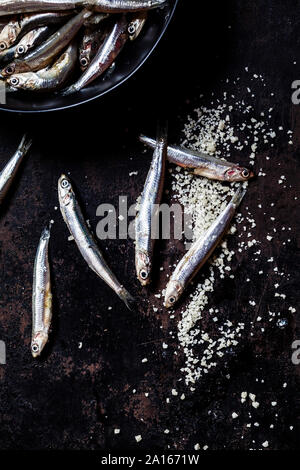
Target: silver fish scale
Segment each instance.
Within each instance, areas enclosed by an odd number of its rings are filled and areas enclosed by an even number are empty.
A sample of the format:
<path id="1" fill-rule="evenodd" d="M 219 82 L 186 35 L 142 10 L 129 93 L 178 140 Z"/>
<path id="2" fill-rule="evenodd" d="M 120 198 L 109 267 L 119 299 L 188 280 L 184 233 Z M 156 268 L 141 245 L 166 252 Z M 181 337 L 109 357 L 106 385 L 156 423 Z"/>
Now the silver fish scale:
<path id="1" fill-rule="evenodd" d="M 139 213 L 136 222 L 136 248 L 146 253 L 150 253 L 152 249 L 154 241 L 151 235 L 151 231 L 153 220 L 156 216 L 157 205 L 159 204 L 161 198 L 163 187 L 163 180 L 165 161 L 164 149 L 161 144 L 155 151 L 150 169 L 148 173 L 141 199 Z"/>
<path id="2" fill-rule="evenodd" d="M 203 265 L 210 256 L 222 236 L 226 231 L 235 212 L 235 207 L 230 203 L 204 236 L 206 238 L 201 238 L 194 243 L 186 255 L 177 266 L 175 271 L 170 280 L 178 280 L 185 287 Z"/>
<path id="3" fill-rule="evenodd" d="M 179 281 L 183 289 L 191 280 L 208 259 L 216 247 L 227 230 L 239 204 L 244 196 L 245 192 L 242 188 L 240 188 L 226 207 L 208 230 L 203 237 L 199 238 L 191 247 L 179 263 L 171 277 L 169 282 L 175 281 Z"/>
<path id="4" fill-rule="evenodd" d="M 50 235 L 49 229 L 45 229 L 42 234 L 38 247 L 35 260 L 33 283 L 33 328 L 32 326 L 33 336 L 39 331 L 48 331 L 50 324 L 45 322 L 45 313 L 46 295 L 49 295 L 50 289 L 50 272 L 48 256 L 48 250 Z"/>

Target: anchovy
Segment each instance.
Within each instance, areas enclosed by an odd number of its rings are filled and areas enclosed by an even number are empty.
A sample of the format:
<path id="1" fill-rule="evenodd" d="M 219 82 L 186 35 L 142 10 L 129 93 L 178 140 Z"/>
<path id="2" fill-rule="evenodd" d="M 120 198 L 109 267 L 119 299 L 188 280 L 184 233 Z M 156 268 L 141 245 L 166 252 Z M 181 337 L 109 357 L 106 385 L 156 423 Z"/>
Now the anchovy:
<path id="1" fill-rule="evenodd" d="M 130 41 L 131 40 L 135 40 L 140 34 L 144 26 L 147 19 L 148 13 L 147 11 L 143 11 L 137 13 L 132 17 L 128 26 L 128 32 Z"/>
<path id="2" fill-rule="evenodd" d="M 81 0 L 1 0 L 0 7 L 0 16 L 29 13 L 34 12 L 53 12 L 69 10 L 73 10 L 79 7 L 81 7 L 84 2 Z"/>
<path id="3" fill-rule="evenodd" d="M 13 89 L 31 91 L 46 92 L 59 90 L 71 76 L 75 68 L 77 60 L 77 45 L 74 41 L 61 56 L 57 60 L 52 66 L 41 70 L 37 72 L 28 72 L 11 76 L 7 81 L 8 85 L 12 87 Z"/>
<path id="4" fill-rule="evenodd" d="M 13 156 L 8 162 L 0 173 L 0 205 L 4 198 L 10 187 L 13 180 L 22 161 L 32 144 L 32 140 L 28 139 L 26 135 L 24 135 L 19 146 L 17 150 Z"/>
<path id="5" fill-rule="evenodd" d="M 48 255 L 48 251 L 50 236 L 50 225 L 42 231 L 36 254 L 34 266 L 32 301 L 32 313 L 33 317 L 32 326 L 32 333 L 31 348 L 32 356 L 35 358 L 39 356 L 44 348 L 48 340 L 48 336 L 52 317 L 52 299 L 51 286 L 50 271 Z"/>
<path id="6" fill-rule="evenodd" d="M 86 19 L 92 14 L 90 11 L 84 10 L 74 17 L 65 25 L 52 35 L 42 44 L 26 56 L 23 60 L 17 59 L 5 67 L 1 72 L 2 78 L 15 74 L 32 71 L 40 70 L 44 68 L 70 43 L 77 33 Z"/>
<path id="7" fill-rule="evenodd" d="M 187 148 L 176 146 L 168 146 L 167 157 L 169 161 L 179 166 L 186 168 L 194 168 L 194 174 L 204 176 L 210 179 L 222 181 L 228 181 L 232 182 L 237 181 L 244 181 L 248 180 L 254 176 L 254 173 L 246 168 L 230 162 L 219 159 L 198 151 L 186 149 Z M 154 140 L 141 134 L 139 140 L 151 148 L 154 148 L 155 144 Z"/>
<path id="8" fill-rule="evenodd" d="M 156 8 L 162 6 L 166 3 L 166 0 L 87 0 L 87 4 L 89 5 L 96 11 L 112 13 L 118 13 L 140 11 L 145 11 Z"/>
<path id="9" fill-rule="evenodd" d="M 99 49 L 102 42 L 104 38 L 104 34 L 102 30 L 91 30 L 90 28 L 86 28 L 79 49 L 79 59 L 80 67 L 82 71 L 86 70 L 89 65 Z"/>
<path id="10" fill-rule="evenodd" d="M 46 26 L 33 30 L 27 33 L 20 41 L 20 42 L 9 48 L 1 52 L 0 53 L 0 62 L 5 63 L 13 61 L 14 59 L 24 55 L 31 49 L 38 45 L 45 39 L 49 36 L 50 32 L 50 28 Z"/>
<path id="11" fill-rule="evenodd" d="M 7 24 L 2 30 L 0 34 L 0 51 L 7 49 L 14 44 L 20 39 L 29 31 L 45 25 L 54 24 L 62 22 L 65 18 L 70 16 L 75 13 L 69 12 L 56 12 L 52 13 L 42 13 L 27 15 L 22 18 L 11 19 Z"/>
<path id="12" fill-rule="evenodd" d="M 130 310 L 134 305 L 134 299 L 129 293 L 119 282 L 107 264 L 94 239 L 86 223 L 74 193 L 70 180 L 64 174 L 59 178 L 58 185 L 58 189 L 60 208 L 62 215 L 67 226 L 76 243 L 81 254 L 88 265 L 101 279 L 109 285 L 126 305 Z"/>
<path id="13" fill-rule="evenodd" d="M 0 7 L 0 16 L 32 12 L 44 12 L 70 10 L 78 8 L 90 8 L 96 11 L 102 12 L 115 13 L 148 10 L 163 6 L 166 2 L 166 0 L 1 0 Z"/>
<path id="14" fill-rule="evenodd" d="M 217 246 L 228 229 L 231 221 L 237 209 L 245 194 L 246 190 L 240 187 L 235 194 L 227 206 L 203 236 L 193 243 L 191 247 L 178 264 L 167 285 L 165 296 L 165 306 L 168 308 L 173 307 L 183 293 L 185 289 L 190 282 L 209 258 Z"/>
<path id="15" fill-rule="evenodd" d="M 109 33 L 89 66 L 79 79 L 74 84 L 62 91 L 62 95 L 68 95 L 80 90 L 100 76 L 111 66 L 119 53 L 120 53 L 128 38 L 128 34 L 127 29 L 128 23 L 125 15 L 122 15 L 113 27 L 110 33 Z"/>
<path id="16" fill-rule="evenodd" d="M 167 145 L 166 130 L 158 129 L 157 140 L 151 164 L 141 197 L 138 214 L 135 223 L 136 238 L 135 245 L 135 261 L 137 277 L 143 286 L 147 285 L 150 281 L 150 276 L 152 265 L 152 260 L 155 238 L 157 238 L 157 232 L 159 212 L 158 210 L 163 190 Z"/>
<path id="17" fill-rule="evenodd" d="M 42 43 L 49 35 L 51 30 L 48 26 L 44 26 L 33 30 L 27 33 L 15 47 L 15 53 L 13 57 L 18 58 L 25 55 L 30 50 Z"/>

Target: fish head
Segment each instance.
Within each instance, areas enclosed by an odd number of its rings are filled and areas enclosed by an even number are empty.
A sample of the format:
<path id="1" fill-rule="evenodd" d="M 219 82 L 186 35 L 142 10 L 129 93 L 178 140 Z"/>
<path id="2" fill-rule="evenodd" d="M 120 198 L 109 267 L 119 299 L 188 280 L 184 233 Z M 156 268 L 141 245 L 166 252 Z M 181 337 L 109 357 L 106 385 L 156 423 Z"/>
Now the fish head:
<path id="1" fill-rule="evenodd" d="M 181 283 L 179 281 L 175 280 L 170 280 L 167 286 L 165 296 L 164 304 L 166 308 L 169 308 L 173 307 L 180 297 L 183 291 L 183 287 Z"/>
<path id="2" fill-rule="evenodd" d="M 2 77 L 7 78 L 14 74 L 15 73 L 16 65 L 13 61 L 12 63 L 8 64 L 3 70 L 2 68 L 1 75 Z"/>
<path id="3" fill-rule="evenodd" d="M 4 40 L 1 40 L 0 43 L 0 51 L 3 51 L 9 48 L 9 44 Z"/>
<path id="4" fill-rule="evenodd" d="M 18 74 L 10 76 L 7 80 L 8 85 L 13 88 L 15 89 L 19 89 L 34 90 L 37 86 L 38 81 L 34 73 L 27 73 L 25 74 Z"/>
<path id="5" fill-rule="evenodd" d="M 31 352 L 33 357 L 35 358 L 39 356 L 44 348 L 48 340 L 48 334 L 42 331 L 38 332 L 37 332 L 32 339 L 31 346 Z"/>
<path id="6" fill-rule="evenodd" d="M 64 205 L 65 206 L 69 205 L 69 204 L 73 198 L 73 194 L 74 195 L 71 183 L 67 176 L 63 174 L 59 179 L 58 182 L 58 191 L 60 204 Z"/>
<path id="7" fill-rule="evenodd" d="M 90 51 L 84 50 L 86 51 L 82 51 L 80 55 L 80 59 L 79 59 L 82 70 L 85 70 L 88 66 L 90 62 L 89 57 L 89 55 Z"/>
<path id="8" fill-rule="evenodd" d="M 253 177 L 254 177 L 254 173 L 248 169 L 244 167 L 241 167 L 237 165 L 235 165 L 231 167 L 225 172 L 225 179 L 228 181 L 246 181 Z"/>
<path id="9" fill-rule="evenodd" d="M 150 259 L 148 255 L 142 251 L 138 250 L 136 250 L 136 268 L 137 276 L 142 286 L 146 286 L 150 281 L 151 263 Z"/>
<path id="10" fill-rule="evenodd" d="M 15 54 L 15 58 L 17 58 L 26 54 L 28 50 L 28 46 L 24 44 L 21 44 L 17 46 Z"/>

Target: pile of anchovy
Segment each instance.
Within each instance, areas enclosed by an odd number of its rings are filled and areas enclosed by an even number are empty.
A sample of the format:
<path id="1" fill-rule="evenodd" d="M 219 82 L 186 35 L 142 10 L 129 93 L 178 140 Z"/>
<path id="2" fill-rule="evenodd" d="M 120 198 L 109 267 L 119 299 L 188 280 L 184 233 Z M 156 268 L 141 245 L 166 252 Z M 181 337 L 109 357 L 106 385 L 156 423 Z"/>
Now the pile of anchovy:
<path id="1" fill-rule="evenodd" d="M 254 176 L 247 168 L 198 152 L 175 146 L 168 146 L 165 128 L 159 128 L 156 140 L 140 135 L 140 141 L 154 149 L 152 161 L 141 197 L 136 223 L 136 268 L 137 276 L 143 287 L 150 282 L 153 253 L 159 214 L 159 206 L 163 190 L 166 160 L 183 167 L 194 169 L 194 173 L 212 179 L 231 182 L 246 181 Z M 58 181 L 58 196 L 61 213 L 71 235 L 88 266 L 114 291 L 131 311 L 135 306 L 135 300 L 119 281 L 109 267 L 98 246 L 85 220 L 75 195 L 70 179 L 62 174 Z M 167 308 L 174 306 L 190 282 L 211 255 L 228 229 L 231 221 L 245 193 L 244 185 L 241 185 L 231 200 L 203 237 L 197 240 L 183 257 L 172 274 L 166 289 L 165 304 Z M 52 316 L 52 295 L 48 251 L 51 223 L 42 232 L 36 253 L 33 278 L 32 309 L 33 313 L 31 351 L 34 358 L 39 356 L 47 342 Z M 0 173 L 0 204 L 6 194 L 22 161 L 32 144 L 31 140 L 24 136 L 16 152 Z"/>
<path id="2" fill-rule="evenodd" d="M 0 79 L 5 81 L 8 91 L 24 90 L 29 91 L 52 92 L 60 91 L 62 95 L 69 95 L 82 89 L 114 67 L 115 60 L 128 40 L 135 40 L 139 35 L 147 19 L 148 10 L 164 6 L 167 0 L 29 0 L 0 0 Z M 68 86 L 73 77 L 75 82 Z"/>

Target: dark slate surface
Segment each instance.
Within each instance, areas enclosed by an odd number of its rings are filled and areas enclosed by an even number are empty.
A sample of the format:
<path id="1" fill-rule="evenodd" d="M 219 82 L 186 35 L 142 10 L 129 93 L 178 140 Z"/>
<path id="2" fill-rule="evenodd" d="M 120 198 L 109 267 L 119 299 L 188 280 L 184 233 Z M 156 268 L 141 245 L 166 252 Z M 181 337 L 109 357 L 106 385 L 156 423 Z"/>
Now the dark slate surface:
<path id="1" fill-rule="evenodd" d="M 288 313 L 288 305 L 297 305 L 299 288 L 299 229 L 298 204 L 295 198 L 299 175 L 299 107 L 291 105 L 291 81 L 300 78 L 299 59 L 299 1 L 277 2 L 270 0 L 233 0 L 228 2 L 203 4 L 196 13 L 182 1 L 167 35 L 154 55 L 137 75 L 111 96 L 73 111 L 30 117 L 1 113 L 0 161 L 2 166 L 14 150 L 25 128 L 34 136 L 34 147 L 23 165 L 1 212 L 0 223 L 0 338 L 7 344 L 7 364 L 0 367 L 0 449 L 111 449 L 192 450 L 196 442 L 213 449 L 240 449 L 259 448 L 266 439 L 271 449 L 295 449 L 299 444 L 299 367 L 291 364 L 291 343 L 300 337 L 298 315 Z M 67 241 L 68 233 L 59 213 L 53 209 L 58 205 L 56 187 L 59 174 L 69 171 L 83 203 L 84 211 L 93 228 L 97 225 L 96 207 L 103 202 L 117 204 L 119 195 L 127 195 L 132 204 L 142 189 L 151 156 L 143 153 L 136 137 L 140 131 L 154 134 L 157 116 L 168 115 L 171 141 L 176 142 L 186 114 L 197 105 L 200 93 L 221 90 L 220 82 L 228 76 L 243 76 L 245 66 L 265 76 L 276 98 L 256 86 L 257 109 L 275 106 L 275 121 L 295 131 L 294 147 L 287 147 L 286 138 L 272 150 L 272 159 L 256 164 L 265 166 L 268 178 L 255 180 L 249 190 L 248 204 L 252 212 L 257 211 L 257 200 L 276 202 L 274 226 L 290 225 L 292 242 L 283 248 L 281 243 L 286 235 L 279 232 L 272 245 L 266 242 L 261 247 L 264 253 L 274 257 L 280 269 L 290 273 L 291 279 L 282 284 L 288 300 L 275 304 L 289 321 L 285 329 L 269 326 L 265 335 L 257 327 L 222 364 L 197 384 L 194 394 L 177 382 L 183 362 L 182 354 L 172 355 L 178 346 L 176 336 L 170 340 L 170 331 L 176 332 L 176 323 L 162 307 L 155 314 L 145 300 L 146 295 L 159 306 L 159 302 L 153 295 L 157 288 L 166 285 L 164 276 L 152 287 L 143 292 L 135 279 L 133 242 L 121 240 L 103 242 L 112 268 L 139 300 L 139 312 L 129 313 L 117 298 L 87 267 L 72 242 Z M 54 304 L 53 329 L 47 349 L 40 360 L 34 361 L 30 355 L 32 267 L 40 231 L 49 218 L 55 219 L 51 243 Z M 268 267 L 255 263 L 247 254 L 242 257 L 234 282 L 228 284 L 218 281 L 209 303 L 219 305 L 221 318 L 246 319 L 248 297 L 255 298 L 262 314 L 274 307 L 274 293 L 269 287 L 274 281 L 272 274 L 261 280 L 257 275 L 257 270 Z M 262 402 L 258 410 L 240 404 L 239 397 L 243 389 L 257 394 Z M 157 254 L 167 264 L 178 256 L 179 246 L 162 245 Z M 256 214 L 258 239 L 264 240 L 267 229 L 264 215 Z M 187 396 L 185 400 L 173 399 L 169 406 L 165 401 L 173 387 Z M 281 174 L 285 174 L 291 188 L 283 190 L 277 182 Z M 246 429 L 249 411 L 260 426 Z M 168 340 L 169 348 L 163 353 L 162 340 Z M 137 445 L 133 437 L 142 434 L 143 441 Z M 129 171 L 137 171 L 138 177 L 128 178 Z M 241 415 L 235 421 L 231 417 L 232 410 Z M 274 400 L 279 402 L 275 411 L 269 404 Z M 121 434 L 114 436 L 114 428 L 121 428 Z M 232 91 L 242 98 L 240 91 L 232 87 Z M 246 276 L 252 279 L 251 285 L 245 283 Z M 149 363 L 140 362 L 146 356 Z M 171 434 L 163 434 L 167 427 Z"/>

